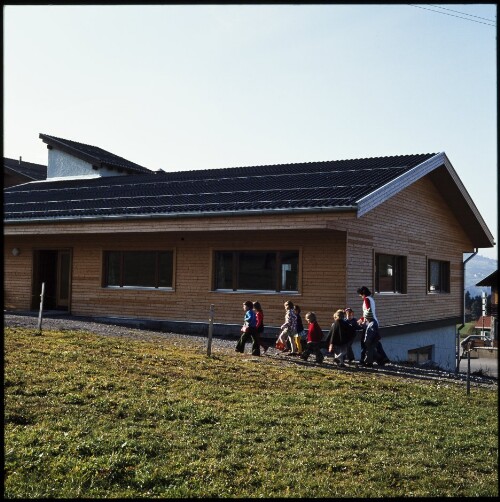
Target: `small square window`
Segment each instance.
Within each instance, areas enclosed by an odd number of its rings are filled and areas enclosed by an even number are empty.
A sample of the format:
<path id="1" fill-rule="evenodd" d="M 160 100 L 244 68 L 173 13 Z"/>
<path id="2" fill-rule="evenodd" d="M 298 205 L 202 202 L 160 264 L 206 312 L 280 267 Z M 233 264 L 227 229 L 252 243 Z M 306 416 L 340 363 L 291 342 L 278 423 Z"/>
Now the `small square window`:
<path id="1" fill-rule="evenodd" d="M 425 346 L 423 347 L 416 348 L 408 351 L 408 361 L 413 362 L 417 364 L 432 360 L 432 356 L 433 346 Z"/>
<path id="2" fill-rule="evenodd" d="M 389 292 L 406 294 L 407 290 L 407 276 L 406 257 L 383 254 L 376 254 L 375 257 L 376 277 L 375 292 L 380 293 Z"/>
<path id="3" fill-rule="evenodd" d="M 450 262 L 434 260 L 428 260 L 428 282 L 427 287 L 429 293 L 450 293 Z"/>

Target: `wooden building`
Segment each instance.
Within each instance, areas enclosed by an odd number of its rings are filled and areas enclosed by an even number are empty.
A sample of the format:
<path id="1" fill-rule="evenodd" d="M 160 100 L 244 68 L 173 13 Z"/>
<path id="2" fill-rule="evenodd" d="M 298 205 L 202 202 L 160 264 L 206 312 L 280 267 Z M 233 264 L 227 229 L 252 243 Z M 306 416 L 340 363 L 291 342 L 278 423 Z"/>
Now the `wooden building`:
<path id="1" fill-rule="evenodd" d="M 290 300 L 302 307 L 302 312 L 315 311 L 322 329 L 329 329 L 335 309 L 350 306 L 361 317 L 361 299 L 355 291 L 364 284 L 374 293 L 384 346 L 391 360 L 430 359 L 445 368 L 455 368 L 457 345 L 456 325 L 463 320 L 464 269 L 463 254 L 494 245 L 493 237 L 446 155 L 441 153 L 178 172 L 152 172 L 117 160 L 116 156 L 95 147 L 40 134 L 49 147 L 48 179 L 4 190 L 4 307 L 10 311 L 38 309 L 41 282 L 46 282 L 47 308 L 64 310 L 76 315 L 148 322 L 166 330 L 181 332 L 206 332 L 210 304 L 215 304 L 215 334 L 238 333 L 243 315 L 242 302 L 259 300 L 263 307 L 267 334 L 275 333 L 284 319 L 283 301 Z"/>
<path id="2" fill-rule="evenodd" d="M 485 316 L 485 322 L 486 324 L 485 329 L 489 329 L 490 335 L 495 342 L 498 342 L 498 269 L 489 275 L 475 285 L 479 287 L 491 287 L 491 303 L 489 316 Z M 476 328 L 483 329 L 483 315 L 476 324 Z"/>

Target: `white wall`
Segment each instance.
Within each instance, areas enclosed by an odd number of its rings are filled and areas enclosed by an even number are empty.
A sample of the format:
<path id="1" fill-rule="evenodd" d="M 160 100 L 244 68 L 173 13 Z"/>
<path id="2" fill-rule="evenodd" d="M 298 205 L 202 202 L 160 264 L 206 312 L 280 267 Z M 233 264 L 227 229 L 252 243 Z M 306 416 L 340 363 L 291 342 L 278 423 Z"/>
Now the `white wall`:
<path id="1" fill-rule="evenodd" d="M 382 337 L 381 342 L 386 353 L 391 361 L 408 361 L 408 350 L 429 346 L 433 346 L 432 355 L 432 360 L 443 369 L 454 372 L 456 364 L 456 330 L 455 326 L 448 326 L 425 331 L 402 335 L 393 335 Z M 359 341 L 353 344 L 353 350 L 358 361 L 361 349 Z"/>
<path id="2" fill-rule="evenodd" d="M 115 170 L 110 170 L 106 168 L 101 168 L 97 170 L 93 169 L 91 164 L 59 150 L 53 148 L 49 150 L 48 158 L 47 179 L 54 178 L 76 176 L 89 176 L 98 177 L 123 175 L 126 173 L 119 173 Z"/>

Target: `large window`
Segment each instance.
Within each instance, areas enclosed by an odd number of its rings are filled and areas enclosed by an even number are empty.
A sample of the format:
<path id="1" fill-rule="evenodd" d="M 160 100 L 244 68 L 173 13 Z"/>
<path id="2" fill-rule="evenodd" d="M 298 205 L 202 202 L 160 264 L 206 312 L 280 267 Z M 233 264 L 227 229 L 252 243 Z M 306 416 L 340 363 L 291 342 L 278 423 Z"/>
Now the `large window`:
<path id="1" fill-rule="evenodd" d="M 375 289 L 377 293 L 407 293 L 407 274 L 406 257 L 383 254 L 376 254 L 375 256 L 376 272 Z"/>
<path id="2" fill-rule="evenodd" d="M 214 280 L 214 289 L 218 290 L 287 291 L 298 291 L 298 273 L 299 251 L 216 251 L 214 258 L 215 267 Z"/>
<path id="3" fill-rule="evenodd" d="M 450 293 L 450 262 L 434 260 L 428 260 L 428 293 Z"/>
<path id="4" fill-rule="evenodd" d="M 171 288 L 173 280 L 173 251 L 104 251 L 104 271 L 103 275 L 105 287 L 140 287 L 163 288 Z"/>

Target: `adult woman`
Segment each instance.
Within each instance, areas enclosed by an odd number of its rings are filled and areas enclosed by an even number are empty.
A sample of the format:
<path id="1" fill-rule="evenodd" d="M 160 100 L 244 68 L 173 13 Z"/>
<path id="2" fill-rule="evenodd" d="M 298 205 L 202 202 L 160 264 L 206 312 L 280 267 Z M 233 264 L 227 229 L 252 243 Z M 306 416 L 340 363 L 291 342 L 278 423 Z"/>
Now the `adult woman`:
<path id="1" fill-rule="evenodd" d="M 365 362 L 366 350 L 366 327 L 374 321 L 375 325 L 374 327 L 376 332 L 376 339 L 374 345 L 374 349 L 376 353 L 376 357 L 379 365 L 382 366 L 390 361 L 385 352 L 380 341 L 379 324 L 376 314 L 375 300 L 373 298 L 370 290 L 365 286 L 363 286 L 356 291 L 362 297 L 363 301 L 362 307 L 363 317 L 359 319 L 358 324 L 363 327 L 363 335 L 361 345 L 361 354 L 360 361 L 361 363 Z"/>
<path id="2" fill-rule="evenodd" d="M 370 311 L 373 316 L 373 318 L 378 324 L 378 320 L 376 315 L 375 306 L 375 302 L 372 296 L 370 290 L 365 286 L 363 286 L 357 290 L 358 295 L 362 296 L 363 301 L 362 308 L 363 315 L 360 320 L 360 324 L 363 324 L 366 313 Z"/>

